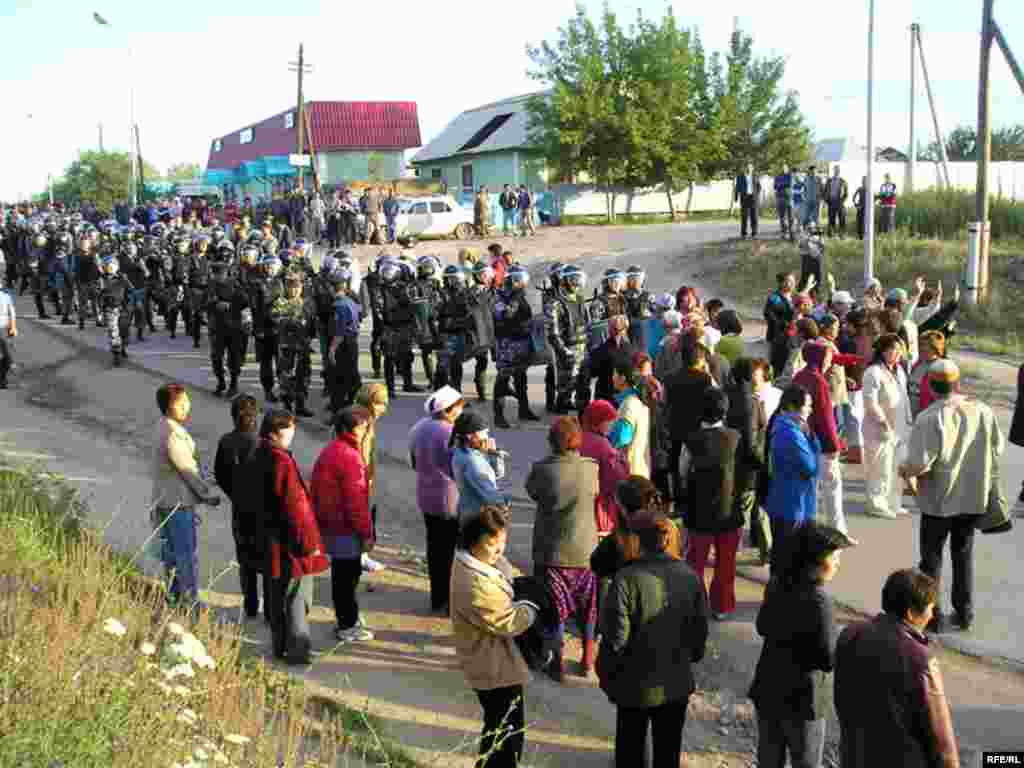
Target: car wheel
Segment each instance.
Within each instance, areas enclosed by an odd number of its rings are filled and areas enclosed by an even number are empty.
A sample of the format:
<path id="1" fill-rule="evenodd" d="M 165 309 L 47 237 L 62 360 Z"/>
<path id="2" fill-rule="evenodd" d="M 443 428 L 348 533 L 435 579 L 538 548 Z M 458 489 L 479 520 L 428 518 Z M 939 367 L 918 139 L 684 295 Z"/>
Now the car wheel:
<path id="1" fill-rule="evenodd" d="M 473 234 L 473 226 L 467 223 L 461 223 L 455 228 L 454 233 L 456 239 L 461 240 L 467 240 L 471 238 Z"/>

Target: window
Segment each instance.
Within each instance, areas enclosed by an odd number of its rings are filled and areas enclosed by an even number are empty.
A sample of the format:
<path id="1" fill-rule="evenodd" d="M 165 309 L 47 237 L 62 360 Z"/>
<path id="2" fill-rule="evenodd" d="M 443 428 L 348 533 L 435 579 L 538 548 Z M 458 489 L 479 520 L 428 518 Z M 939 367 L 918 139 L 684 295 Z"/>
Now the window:
<path id="1" fill-rule="evenodd" d="M 467 164 L 462 166 L 462 186 L 466 189 L 472 190 L 474 186 L 473 173 L 473 169 L 472 164 Z"/>
<path id="2" fill-rule="evenodd" d="M 294 128 L 295 112 L 289 112 L 284 115 L 284 120 L 285 130 Z"/>
<path id="3" fill-rule="evenodd" d="M 430 204 L 430 209 L 431 213 L 443 213 L 447 212 L 447 205 L 442 201 L 431 201 Z"/>
<path id="4" fill-rule="evenodd" d="M 217 139 L 214 141 L 213 150 L 214 152 L 218 152 L 222 151 L 223 143 L 221 139 Z"/>
<path id="5" fill-rule="evenodd" d="M 483 143 L 512 117 L 514 113 L 508 113 L 495 116 L 482 127 L 461 147 L 459 151 L 466 151 L 477 147 Z"/>
<path id="6" fill-rule="evenodd" d="M 239 140 L 240 144 L 247 144 L 252 142 L 254 137 L 254 128 L 248 128 L 241 131 L 239 135 Z"/>
<path id="7" fill-rule="evenodd" d="M 426 202 L 421 202 L 413 205 L 410 211 L 411 214 L 426 214 L 428 211 Z"/>
<path id="8" fill-rule="evenodd" d="M 438 180 L 442 178 L 442 170 L 439 168 L 431 169 L 431 179 Z"/>

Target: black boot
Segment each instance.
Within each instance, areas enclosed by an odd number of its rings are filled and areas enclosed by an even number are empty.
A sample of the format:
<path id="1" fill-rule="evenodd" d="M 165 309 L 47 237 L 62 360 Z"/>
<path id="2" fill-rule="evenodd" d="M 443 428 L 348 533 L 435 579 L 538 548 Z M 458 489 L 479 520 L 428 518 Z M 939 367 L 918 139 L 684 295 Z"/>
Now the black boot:
<path id="1" fill-rule="evenodd" d="M 429 353 L 424 352 L 421 353 L 423 369 L 427 382 L 432 382 L 434 378 L 434 366 Z"/>
<path id="2" fill-rule="evenodd" d="M 121 363 L 121 353 L 117 350 L 112 350 L 113 364 L 115 367 L 119 367 Z"/>
<path id="3" fill-rule="evenodd" d="M 264 388 L 264 395 L 266 402 L 275 404 L 279 402 L 279 398 L 274 392 L 273 388 L 271 387 L 269 388 Z"/>
<path id="4" fill-rule="evenodd" d="M 216 397 L 221 397 L 225 392 L 227 388 L 225 381 L 223 377 L 218 377 L 218 383 L 214 393 Z"/>
<path id="5" fill-rule="evenodd" d="M 511 426 L 506 419 L 504 414 L 503 399 L 496 396 L 493 402 L 494 422 L 495 428 L 510 429 Z"/>
<path id="6" fill-rule="evenodd" d="M 300 417 L 307 418 L 312 418 L 315 414 L 306 407 L 305 398 L 301 397 L 297 397 L 296 400 L 295 414 Z"/>
<path id="7" fill-rule="evenodd" d="M 518 401 L 520 421 L 531 421 L 535 422 L 541 419 L 530 410 L 528 398 L 526 372 L 517 375 L 515 381 L 515 393 Z"/>
<path id="8" fill-rule="evenodd" d="M 144 341 L 143 328 L 144 327 L 140 326 L 138 327 L 137 328 L 137 340 L 140 342 Z"/>
<path id="9" fill-rule="evenodd" d="M 232 376 L 230 385 L 228 389 L 225 396 L 229 399 L 234 398 L 238 393 L 238 376 Z"/>
<path id="10" fill-rule="evenodd" d="M 49 316 L 46 312 L 42 299 L 41 295 L 36 295 L 35 300 L 38 316 L 41 319 L 49 319 Z"/>
<path id="11" fill-rule="evenodd" d="M 413 383 L 411 368 L 404 374 L 403 392 L 412 393 L 420 393 L 425 392 L 423 388 Z"/>

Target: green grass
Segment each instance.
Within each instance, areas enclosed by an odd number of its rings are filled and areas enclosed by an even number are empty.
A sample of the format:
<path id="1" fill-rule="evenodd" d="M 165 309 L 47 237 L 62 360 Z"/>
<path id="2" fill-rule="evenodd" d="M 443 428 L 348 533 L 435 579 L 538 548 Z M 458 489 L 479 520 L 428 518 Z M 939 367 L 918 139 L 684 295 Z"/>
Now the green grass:
<path id="1" fill-rule="evenodd" d="M 301 680 L 265 665 L 262 659 L 243 655 L 237 628 L 212 622 L 206 613 L 195 622 L 166 606 L 162 589 L 139 588 L 146 581 L 130 559 L 112 552 L 82 523 L 84 508 L 75 487 L 58 476 L 35 467 L 0 467 L 0 766 L 47 766 L 58 764 L 78 768 L 131 768 L 189 763 L 190 758 L 209 766 L 218 752 L 233 766 L 280 766 L 301 768 L 371 764 L 407 768 L 417 765 L 402 747 L 382 736 L 382 724 L 364 712 L 323 697 L 309 697 Z M 211 669 L 197 663 L 192 677 L 165 678 L 167 671 L 182 660 L 174 648 L 179 636 L 173 622 L 186 626 L 215 663 Z M 113 618 L 123 627 L 120 635 L 108 627 Z M 250 739 L 243 746 L 231 742 L 236 734 Z M 155 653 L 142 653 L 147 643 L 155 644 Z M 200 752 L 209 755 L 208 763 L 197 759 Z"/>
<path id="2" fill-rule="evenodd" d="M 950 240 L 965 237 L 968 223 L 976 220 L 975 194 L 972 190 L 954 189 L 931 189 L 898 198 L 896 213 L 896 226 L 921 237 Z M 990 198 L 990 211 L 991 239 L 1024 238 L 1024 203 L 996 195 Z"/>
<path id="3" fill-rule="evenodd" d="M 962 299 L 959 317 L 960 331 L 953 341 L 991 354 L 1023 356 L 1024 346 L 1019 330 L 1024 328 L 1024 288 L 1009 279 L 1011 259 L 1024 251 L 1024 239 L 1009 238 L 993 241 L 991 249 L 991 288 L 987 302 L 969 307 Z M 785 271 L 800 272 L 800 258 L 796 245 L 779 240 L 750 243 L 732 243 L 709 246 L 703 251 L 711 278 L 725 294 L 759 312 L 765 298 L 774 287 L 774 274 Z M 947 300 L 962 278 L 967 248 L 965 240 L 918 239 L 901 231 L 876 241 L 874 271 L 885 288 L 902 287 L 910 291 L 916 276 L 924 276 L 931 288 L 941 280 Z M 856 295 L 863 287 L 863 243 L 854 237 L 842 240 L 832 239 L 826 242 L 825 270 L 834 274 L 838 288 L 852 291 Z"/>

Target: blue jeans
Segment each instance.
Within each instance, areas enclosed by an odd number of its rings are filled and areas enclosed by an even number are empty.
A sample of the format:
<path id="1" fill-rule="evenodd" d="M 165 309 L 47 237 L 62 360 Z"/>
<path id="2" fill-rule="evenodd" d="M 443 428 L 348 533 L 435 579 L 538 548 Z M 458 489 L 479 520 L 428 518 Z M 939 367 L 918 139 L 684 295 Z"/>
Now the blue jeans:
<path id="1" fill-rule="evenodd" d="M 198 602 L 198 577 L 197 532 L 198 522 L 194 509 L 190 507 L 179 507 L 172 512 L 168 510 L 159 510 L 161 521 L 170 516 L 160 529 L 161 545 L 161 560 L 165 569 L 171 577 L 169 592 L 172 598 L 179 599 L 186 597 L 190 603 Z"/>
<path id="2" fill-rule="evenodd" d="M 389 243 L 393 243 L 396 238 L 396 219 L 392 217 L 390 218 L 386 218 L 387 234 L 387 239 Z"/>
<path id="3" fill-rule="evenodd" d="M 514 234 L 517 221 L 518 209 L 503 209 L 503 229 L 506 234 L 509 234 L 510 228 Z"/>

